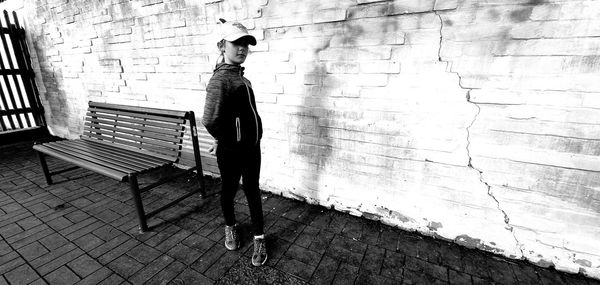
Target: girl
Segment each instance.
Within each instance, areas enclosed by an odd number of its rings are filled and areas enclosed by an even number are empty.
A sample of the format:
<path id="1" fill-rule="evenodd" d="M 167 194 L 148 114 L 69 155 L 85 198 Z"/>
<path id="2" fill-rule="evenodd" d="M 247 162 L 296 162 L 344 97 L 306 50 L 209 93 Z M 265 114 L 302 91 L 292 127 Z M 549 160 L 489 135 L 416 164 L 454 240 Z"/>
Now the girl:
<path id="1" fill-rule="evenodd" d="M 216 157 L 222 180 L 221 199 L 221 205 L 225 220 L 225 247 L 229 250 L 236 250 L 240 244 L 236 228 L 236 223 L 234 211 L 234 198 L 238 189 L 240 177 L 243 177 L 243 190 L 247 199 L 250 211 L 254 234 L 254 249 L 252 257 L 252 265 L 257 266 L 263 265 L 267 259 L 267 254 L 264 235 L 261 195 L 258 185 L 261 161 L 260 140 L 262 136 L 262 125 L 260 117 L 257 112 L 254 94 L 249 80 L 243 77 L 244 67 L 240 66 L 245 61 L 249 51 L 248 45 L 256 45 L 256 40 L 241 23 L 230 23 L 220 19 L 222 23 L 222 33 L 217 46 L 221 54 L 222 61 L 216 65 L 213 75 L 208 84 L 203 118 L 202 122 L 208 131 L 215 138 L 214 145 L 208 150 Z"/>

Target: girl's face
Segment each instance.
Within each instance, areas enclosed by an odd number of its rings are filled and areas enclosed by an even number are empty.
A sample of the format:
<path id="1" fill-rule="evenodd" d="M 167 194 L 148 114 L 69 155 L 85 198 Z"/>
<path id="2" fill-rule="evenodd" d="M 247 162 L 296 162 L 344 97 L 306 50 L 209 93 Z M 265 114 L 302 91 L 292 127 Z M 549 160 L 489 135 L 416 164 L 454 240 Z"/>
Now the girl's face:
<path id="1" fill-rule="evenodd" d="M 233 42 L 225 41 L 224 50 L 223 54 L 224 54 L 225 63 L 235 65 L 239 65 L 243 63 L 248 55 L 249 51 L 249 40 L 245 37 L 243 37 Z"/>

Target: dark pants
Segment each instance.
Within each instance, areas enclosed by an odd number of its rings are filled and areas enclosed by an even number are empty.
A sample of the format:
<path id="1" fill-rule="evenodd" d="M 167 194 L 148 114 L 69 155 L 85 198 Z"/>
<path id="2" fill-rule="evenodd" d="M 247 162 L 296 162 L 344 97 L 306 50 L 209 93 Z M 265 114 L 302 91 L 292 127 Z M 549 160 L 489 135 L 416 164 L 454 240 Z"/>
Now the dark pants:
<path id="1" fill-rule="evenodd" d="M 253 225 L 254 235 L 260 235 L 264 234 L 264 223 L 263 219 L 261 195 L 259 188 L 259 180 L 261 161 L 260 144 L 256 146 L 240 148 L 217 147 L 217 160 L 222 180 L 221 203 L 226 225 L 231 226 L 235 224 L 234 199 L 239 187 L 240 177 L 243 177 L 243 188 L 249 207 L 251 219 Z"/>

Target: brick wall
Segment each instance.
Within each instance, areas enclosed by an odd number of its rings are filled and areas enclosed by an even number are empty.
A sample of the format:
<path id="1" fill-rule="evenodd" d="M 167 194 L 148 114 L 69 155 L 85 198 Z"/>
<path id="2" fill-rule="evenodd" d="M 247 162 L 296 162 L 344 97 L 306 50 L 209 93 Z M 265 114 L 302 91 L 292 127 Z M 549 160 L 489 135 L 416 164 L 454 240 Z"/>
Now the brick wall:
<path id="1" fill-rule="evenodd" d="M 181 0 L 107 1 L 27 0 L 20 10 L 27 29 L 31 49 L 38 63 L 38 83 L 52 131 L 60 136 L 75 137 L 80 133 L 87 100 L 92 100 L 193 110 L 201 116 L 206 85 L 218 55 L 213 35 L 218 17 L 242 21 L 260 41 L 245 65 L 257 95 L 258 107 L 264 122 L 262 187 L 266 190 L 417 231 L 514 258 L 524 258 L 541 265 L 600 278 L 600 84 L 597 78 L 600 70 L 600 26 L 598 1 L 494 0 L 397 0 L 393 1 L 345 0 L 334 1 L 266 0 Z M 205 158 L 208 164 L 214 169 L 214 159 Z"/>

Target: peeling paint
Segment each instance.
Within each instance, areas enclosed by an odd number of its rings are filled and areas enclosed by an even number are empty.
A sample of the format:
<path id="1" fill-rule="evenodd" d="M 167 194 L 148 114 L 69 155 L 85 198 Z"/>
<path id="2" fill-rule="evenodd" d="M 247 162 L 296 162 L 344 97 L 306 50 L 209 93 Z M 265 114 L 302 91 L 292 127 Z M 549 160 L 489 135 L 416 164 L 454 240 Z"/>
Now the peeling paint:
<path id="1" fill-rule="evenodd" d="M 456 237 L 455 240 L 456 243 L 470 248 L 475 248 L 480 249 L 491 252 L 498 253 L 503 253 L 504 251 L 498 249 L 487 245 L 480 240 L 482 239 L 474 238 L 473 238 L 465 234 Z"/>
<path id="2" fill-rule="evenodd" d="M 432 231 L 437 231 L 438 229 L 443 227 L 442 223 L 436 222 L 432 222 L 434 221 L 430 222 L 429 223 L 427 226 L 428 229 Z"/>
<path id="3" fill-rule="evenodd" d="M 572 261 L 577 264 L 581 265 L 585 267 L 591 267 L 592 265 L 593 264 L 589 261 L 584 259 L 579 259 Z"/>
<path id="4" fill-rule="evenodd" d="M 382 215 L 379 215 L 385 217 L 386 216 L 400 221 L 406 223 L 410 222 L 414 222 L 415 220 L 400 213 L 396 211 L 391 210 L 385 207 L 378 207 L 377 210 Z"/>

